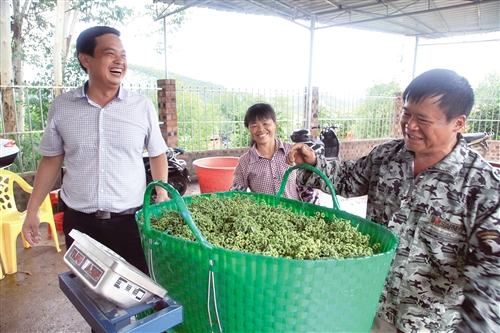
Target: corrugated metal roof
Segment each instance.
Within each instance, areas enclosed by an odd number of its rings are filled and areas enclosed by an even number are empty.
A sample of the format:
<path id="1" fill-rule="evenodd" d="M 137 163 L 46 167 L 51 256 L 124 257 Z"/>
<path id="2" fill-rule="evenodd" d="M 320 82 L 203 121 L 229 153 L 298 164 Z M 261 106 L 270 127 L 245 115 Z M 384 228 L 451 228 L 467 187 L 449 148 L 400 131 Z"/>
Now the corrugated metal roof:
<path id="1" fill-rule="evenodd" d="M 153 0 L 153 2 L 160 2 L 170 5 L 179 10 L 191 7 L 200 7 L 224 11 L 280 17 L 304 26 L 310 28 L 312 18 L 315 17 L 315 29 L 341 26 L 345 27 L 431 39 L 499 31 L 500 27 L 500 0 L 336 0 L 189 0 Z"/>

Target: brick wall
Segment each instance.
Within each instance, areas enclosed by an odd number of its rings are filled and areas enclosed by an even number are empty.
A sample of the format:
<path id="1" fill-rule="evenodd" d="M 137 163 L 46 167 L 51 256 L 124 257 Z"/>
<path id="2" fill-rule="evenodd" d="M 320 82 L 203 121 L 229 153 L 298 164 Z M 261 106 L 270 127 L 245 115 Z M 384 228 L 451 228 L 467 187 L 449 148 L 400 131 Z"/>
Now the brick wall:
<path id="1" fill-rule="evenodd" d="M 177 147 L 178 143 L 178 126 L 176 104 L 176 89 L 175 80 L 158 80 L 157 85 L 161 90 L 158 91 L 158 105 L 160 126 L 164 139 L 168 146 L 173 147 Z"/>
<path id="2" fill-rule="evenodd" d="M 380 139 L 378 140 L 364 140 L 342 141 L 340 142 L 341 148 L 340 152 L 342 161 L 351 160 L 355 160 L 359 158 L 368 154 L 374 147 L 392 139 Z M 493 163 L 500 163 L 500 141 L 488 141 L 489 149 L 486 153 L 485 159 Z M 482 154 L 484 152 L 478 151 Z"/>
<path id="3" fill-rule="evenodd" d="M 390 139 L 379 139 L 377 140 L 363 140 L 341 141 L 340 144 L 340 155 L 341 161 L 356 160 L 361 157 L 366 155 L 375 147 L 380 144 L 388 141 Z"/>
<path id="4" fill-rule="evenodd" d="M 310 119 L 311 135 L 312 135 L 314 139 L 318 140 L 319 138 L 320 130 L 316 129 L 317 128 L 313 129 L 311 128 L 318 127 L 319 123 L 318 116 L 319 91 L 319 90 L 317 86 L 312 88 L 311 101 L 312 101 L 311 106 L 311 121 Z M 306 109 L 308 108 L 304 108 L 304 113 Z M 307 87 L 306 89 L 306 94 L 307 92 Z M 305 100 L 307 101 L 307 97 Z"/>
<path id="5" fill-rule="evenodd" d="M 401 112 L 402 114 L 403 106 L 402 94 L 401 92 L 397 92 L 396 94 L 395 92 L 395 99 L 393 105 L 393 116 L 392 137 L 395 138 L 402 138 L 402 134 L 400 122 Z"/>
<path id="6" fill-rule="evenodd" d="M 485 158 L 489 161 L 497 164 L 500 164 L 500 140 L 496 140 L 496 141 L 488 141 L 489 149 L 486 154 Z M 498 165 L 496 166 L 499 167 Z"/>
<path id="7" fill-rule="evenodd" d="M 341 141 L 340 144 L 340 156 L 342 161 L 355 160 L 363 156 L 366 156 L 374 147 L 391 139 L 379 139 L 377 140 L 363 140 Z M 187 152 L 183 155 L 179 155 L 178 158 L 184 159 L 187 163 L 189 172 L 195 181 L 197 178 L 196 172 L 193 161 L 199 158 L 221 156 L 230 156 L 239 157 L 249 149 L 247 148 L 241 148 L 239 149 L 234 149 L 212 150 L 191 152 Z M 494 163 L 500 163 L 500 141 L 490 141 L 489 146 L 490 148 L 486 155 L 486 159 Z"/>

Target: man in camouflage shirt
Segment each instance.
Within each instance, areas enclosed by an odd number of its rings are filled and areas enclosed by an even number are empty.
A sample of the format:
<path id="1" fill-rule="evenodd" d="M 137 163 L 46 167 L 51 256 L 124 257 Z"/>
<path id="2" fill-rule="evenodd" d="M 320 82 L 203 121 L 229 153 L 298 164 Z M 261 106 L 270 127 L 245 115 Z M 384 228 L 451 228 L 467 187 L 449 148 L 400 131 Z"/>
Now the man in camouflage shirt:
<path id="1" fill-rule="evenodd" d="M 399 244 L 382 293 L 377 315 L 404 332 L 500 332 L 500 169 L 495 169 L 474 151 L 470 150 L 459 131 L 464 127 L 474 102 L 473 91 L 466 79 L 449 70 L 437 69 L 423 73 L 412 81 L 403 94 L 404 105 L 401 123 L 404 138 L 381 144 L 360 160 L 343 163 L 327 162 L 323 156 L 315 156 L 313 150 L 303 144 L 294 145 L 287 158 L 288 164 L 303 163 L 314 165 L 328 176 L 340 196 L 349 197 L 368 195 L 367 218 L 388 227 L 399 236 Z M 318 175 L 303 169 L 298 171 L 298 183 L 328 191 L 328 187 Z"/>

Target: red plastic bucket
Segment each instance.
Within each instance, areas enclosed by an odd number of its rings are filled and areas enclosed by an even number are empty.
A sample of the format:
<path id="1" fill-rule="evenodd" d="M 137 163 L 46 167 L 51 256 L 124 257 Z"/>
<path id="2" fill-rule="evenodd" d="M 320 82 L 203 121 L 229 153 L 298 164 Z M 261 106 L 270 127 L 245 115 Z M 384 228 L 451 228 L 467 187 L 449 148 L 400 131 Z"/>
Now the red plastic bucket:
<path id="1" fill-rule="evenodd" d="M 228 192 L 231 186 L 235 168 L 238 162 L 238 157 L 209 157 L 198 159 L 193 161 L 193 165 L 195 166 L 201 193 L 224 192 Z"/>
<path id="2" fill-rule="evenodd" d="M 53 215 L 56 228 L 56 231 L 59 232 L 63 232 L 63 220 L 64 212 L 61 212 Z M 53 239 L 52 229 L 51 228 L 50 224 L 47 224 L 48 228 L 47 239 L 49 240 Z"/>

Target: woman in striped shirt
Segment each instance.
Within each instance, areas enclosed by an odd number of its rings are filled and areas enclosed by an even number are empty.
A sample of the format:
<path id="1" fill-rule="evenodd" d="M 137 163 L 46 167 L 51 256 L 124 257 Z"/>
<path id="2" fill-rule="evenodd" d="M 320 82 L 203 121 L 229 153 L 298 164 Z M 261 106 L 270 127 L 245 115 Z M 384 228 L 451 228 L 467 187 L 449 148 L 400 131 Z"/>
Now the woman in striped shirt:
<path id="1" fill-rule="evenodd" d="M 276 115 L 274 110 L 271 105 L 264 103 L 253 104 L 247 111 L 244 120 L 245 127 L 249 130 L 251 137 L 250 150 L 241 156 L 235 169 L 231 191 L 247 191 L 275 195 L 279 190 L 282 182 L 283 176 L 290 166 L 286 163 L 285 159 L 293 144 L 279 140 L 275 135 L 277 127 Z M 284 197 L 302 201 L 319 204 L 319 195 L 318 190 L 298 186 L 296 182 L 296 169 L 289 175 L 284 193 Z"/>

